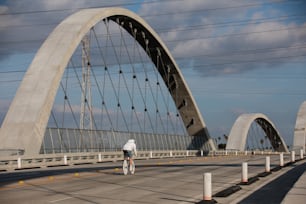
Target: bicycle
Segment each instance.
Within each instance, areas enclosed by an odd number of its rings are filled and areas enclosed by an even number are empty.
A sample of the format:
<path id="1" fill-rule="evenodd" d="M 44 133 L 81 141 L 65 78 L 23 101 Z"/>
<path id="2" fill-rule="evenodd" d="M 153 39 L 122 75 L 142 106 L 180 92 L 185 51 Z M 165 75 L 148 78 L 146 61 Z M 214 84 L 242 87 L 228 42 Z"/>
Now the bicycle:
<path id="1" fill-rule="evenodd" d="M 135 172 L 135 162 L 134 160 L 132 166 L 130 163 L 130 158 L 128 157 L 126 158 L 124 158 L 123 163 L 123 171 L 124 175 L 127 175 L 129 173 L 133 175 Z"/>

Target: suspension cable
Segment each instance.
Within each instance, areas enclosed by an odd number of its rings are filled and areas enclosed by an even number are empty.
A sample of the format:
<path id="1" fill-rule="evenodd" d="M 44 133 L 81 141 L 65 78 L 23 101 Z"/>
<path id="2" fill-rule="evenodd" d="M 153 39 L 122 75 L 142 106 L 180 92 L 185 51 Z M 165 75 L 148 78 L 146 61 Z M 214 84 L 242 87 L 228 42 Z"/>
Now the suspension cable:
<path id="1" fill-rule="evenodd" d="M 121 35 L 121 40 L 122 38 L 123 42 L 128 59 L 132 69 L 133 78 L 132 83 L 132 93 L 129 91 L 126 79 L 123 73 L 123 77 L 124 81 L 127 91 L 128 95 L 132 105 L 132 113 L 134 110 L 136 118 L 138 125 L 141 131 L 143 131 L 141 127 L 140 122 L 137 115 L 134 105 L 133 99 L 134 95 L 134 85 L 135 87 L 134 80 L 137 79 L 137 78 L 134 65 L 135 57 L 136 56 L 135 51 L 137 45 L 136 42 L 137 42 L 136 37 L 136 32 L 138 31 L 134 31 L 131 24 L 130 25 L 132 35 L 134 40 L 133 47 L 133 52 L 132 56 L 134 56 L 134 60 L 132 60 L 127 44 L 122 31 L 122 26 L 119 25 L 119 22 L 116 23 L 118 23 Z"/>
<path id="2" fill-rule="evenodd" d="M 146 66 L 143 58 L 140 51 L 140 47 L 138 45 L 137 49 L 140 61 L 141 64 L 144 71 L 145 76 L 145 80 L 144 95 L 143 97 L 145 109 L 144 110 L 144 128 L 145 130 L 146 120 L 146 114 L 148 117 L 149 123 L 154 134 L 154 126 L 151 119 L 150 112 L 148 111 L 147 102 L 147 96 L 148 84 L 150 84 L 148 77 L 148 73 L 147 68 Z M 145 36 L 142 36 L 145 43 L 146 43 L 146 41 Z M 138 84 L 139 86 L 139 81 Z"/>
<path id="3" fill-rule="evenodd" d="M 100 86 L 97 86 L 99 94 L 102 100 L 102 107 L 105 107 L 105 110 L 109 121 L 112 128 L 115 126 L 113 126 L 113 122 L 112 120 L 109 112 L 107 106 L 105 99 L 105 92 L 106 80 L 107 74 L 110 78 L 110 74 L 109 74 L 106 62 L 106 58 L 102 51 L 101 47 L 99 42 L 94 28 L 93 27 L 93 31 L 96 41 L 97 45 L 99 48 L 99 52 L 102 59 L 104 63 L 104 67 L 103 84 L 103 88 L 101 92 Z M 96 77 L 94 77 L 96 84 L 98 84 Z M 112 84 L 112 88 L 114 88 L 113 82 Z"/>
<path id="4" fill-rule="evenodd" d="M 114 46 L 114 44 L 110 34 L 109 26 L 110 25 L 106 23 L 106 21 L 103 22 L 106 24 L 106 28 L 110 42 L 112 46 L 113 48 Z M 117 107 L 119 108 L 123 119 L 123 121 L 125 125 L 128 132 L 129 132 L 129 128 L 123 112 L 121 106 Z M 109 71 L 108 74 L 115 93 L 116 98 L 119 104 L 120 100 L 119 102 L 119 96 L 118 94 L 120 93 L 117 93 L 115 88 L 114 85 L 114 84 L 109 74 Z M 114 53 L 117 63 L 118 61 L 118 65 L 120 69 L 121 70 L 122 70 L 121 67 L 120 61 L 118 55 L 118 54 L 114 48 Z"/>
<path id="5" fill-rule="evenodd" d="M 166 132 L 161 116 L 159 113 L 158 106 L 158 100 L 157 96 L 159 95 L 154 96 L 153 91 L 153 89 L 150 82 L 149 85 L 149 86 L 152 97 L 155 105 L 156 111 L 156 133 L 158 128 L 157 125 L 157 120 L 159 115 L 159 118 L 161 122 L 161 124 L 160 122 L 162 128 L 164 132 Z M 146 47 L 145 50 L 148 56 L 152 59 L 152 56 L 150 50 L 148 46 L 149 42 L 148 40 L 144 38 Z M 153 63 L 152 66 L 152 70 L 153 70 L 155 74 L 157 74 L 157 70 L 155 70 L 159 68 L 158 67 L 154 67 Z M 145 37 L 144 35 L 143 37 Z M 147 75 L 146 76 L 147 78 Z M 157 88 L 158 90 L 158 87 Z"/>

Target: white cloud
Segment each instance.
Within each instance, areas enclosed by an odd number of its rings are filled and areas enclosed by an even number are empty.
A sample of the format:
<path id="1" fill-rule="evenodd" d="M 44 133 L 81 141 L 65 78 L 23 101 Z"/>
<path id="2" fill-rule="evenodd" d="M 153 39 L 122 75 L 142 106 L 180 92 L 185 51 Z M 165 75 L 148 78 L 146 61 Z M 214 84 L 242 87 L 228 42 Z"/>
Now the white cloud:
<path id="1" fill-rule="evenodd" d="M 139 13 L 144 16 L 149 15 L 146 19 L 154 28 L 169 28 L 169 32 L 163 32 L 160 34 L 162 38 L 169 47 L 175 58 L 179 58 L 186 57 L 184 64 L 180 64 L 181 68 L 184 68 L 188 58 L 196 65 L 219 65 L 214 67 L 204 66 L 195 67 L 193 68 L 207 76 L 214 74 L 225 74 L 236 73 L 253 69 L 267 67 L 277 67 L 274 59 L 274 66 L 271 66 L 270 59 L 296 55 L 296 49 L 288 49 L 283 52 L 267 52 L 274 48 L 295 46 L 299 41 L 306 41 L 304 25 L 299 25 L 292 21 L 278 20 L 280 19 L 270 17 L 289 15 L 275 5 L 275 8 L 270 7 L 269 9 L 261 8 L 265 3 L 258 2 L 238 1 L 179 1 L 149 5 L 145 3 Z M 259 50 L 263 51 L 252 52 L 255 54 L 246 55 L 245 50 Z M 224 22 L 236 22 L 241 22 L 239 27 L 234 23 L 220 23 Z M 247 67 L 241 61 L 251 62 Z M 300 53 L 306 53 L 306 49 L 301 49 Z M 242 54 L 231 55 L 237 51 Z M 189 30 L 182 31 L 182 28 L 189 28 Z M 240 5 L 255 5 L 244 7 Z M 204 57 L 194 57 L 202 54 Z M 165 13 L 170 15 L 156 15 Z M 285 63 L 281 59 L 278 63 Z M 259 20 L 256 24 L 254 20 Z M 198 25 L 193 28 L 192 25 Z M 264 61 L 259 59 L 266 59 Z"/>

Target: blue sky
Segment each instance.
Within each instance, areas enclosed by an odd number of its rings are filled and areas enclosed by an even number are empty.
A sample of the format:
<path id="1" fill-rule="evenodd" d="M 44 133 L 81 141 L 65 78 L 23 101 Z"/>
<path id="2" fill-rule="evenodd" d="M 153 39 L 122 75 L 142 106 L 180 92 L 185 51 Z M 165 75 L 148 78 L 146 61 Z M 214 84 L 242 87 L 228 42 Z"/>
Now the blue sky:
<path id="1" fill-rule="evenodd" d="M 306 2 L 302 0 L 281 1 L 271 0 L 188 0 L 140 1 L 132 0 L 128 1 L 118 0 L 109 1 L 87 0 L 14 0 L 12 1 L 0 1 L 0 115 L 0 124 L 5 114 L 25 71 L 31 62 L 37 50 L 43 41 L 59 22 L 72 13 L 81 8 L 111 6 L 121 6 L 132 10 L 144 18 L 156 31 L 161 37 L 175 58 L 194 96 L 206 123 L 210 134 L 215 138 L 229 133 L 232 126 L 239 115 L 243 113 L 263 113 L 273 122 L 285 140 L 287 144 L 291 145 L 297 112 L 299 107 L 306 98 Z"/>

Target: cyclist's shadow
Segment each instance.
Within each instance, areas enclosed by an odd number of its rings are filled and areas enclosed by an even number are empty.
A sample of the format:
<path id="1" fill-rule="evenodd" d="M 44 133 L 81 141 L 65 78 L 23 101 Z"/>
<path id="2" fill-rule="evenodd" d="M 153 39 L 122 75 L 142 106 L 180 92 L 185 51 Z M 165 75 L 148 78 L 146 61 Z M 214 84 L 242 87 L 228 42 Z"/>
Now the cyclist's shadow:
<path id="1" fill-rule="evenodd" d="M 103 174 L 110 175 L 116 175 L 119 176 L 117 175 L 124 176 L 125 176 L 121 168 L 120 170 L 108 171 L 100 171 L 98 172 Z"/>

